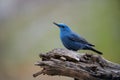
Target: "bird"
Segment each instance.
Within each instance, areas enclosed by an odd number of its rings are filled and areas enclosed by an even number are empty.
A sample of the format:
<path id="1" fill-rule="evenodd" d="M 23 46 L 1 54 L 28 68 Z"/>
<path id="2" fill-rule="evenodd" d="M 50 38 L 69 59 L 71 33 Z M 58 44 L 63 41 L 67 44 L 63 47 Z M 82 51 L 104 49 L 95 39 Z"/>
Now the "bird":
<path id="1" fill-rule="evenodd" d="M 102 55 L 103 53 L 99 51 L 94 48 L 96 46 L 90 43 L 84 38 L 76 33 L 72 31 L 70 27 L 63 23 L 59 23 L 59 24 L 55 22 L 53 22 L 53 24 L 59 27 L 60 31 L 60 38 L 64 46 L 69 50 L 75 51 L 82 50 L 90 50 Z"/>

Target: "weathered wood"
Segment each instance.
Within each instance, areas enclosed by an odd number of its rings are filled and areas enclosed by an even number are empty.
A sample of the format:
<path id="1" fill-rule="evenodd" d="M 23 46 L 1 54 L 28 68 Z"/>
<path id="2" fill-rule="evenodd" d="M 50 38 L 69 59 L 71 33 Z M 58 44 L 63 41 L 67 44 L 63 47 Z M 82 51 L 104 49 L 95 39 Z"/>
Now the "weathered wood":
<path id="1" fill-rule="evenodd" d="M 55 75 L 66 76 L 78 79 L 79 80 L 120 80 L 120 65 L 115 63 L 113 63 L 105 59 L 99 55 L 95 54 L 78 53 L 76 52 L 64 49 L 53 49 L 53 50 L 45 54 L 40 54 L 40 58 L 42 58 L 42 61 L 38 61 L 38 62 L 34 64 L 43 68 L 43 70 L 32 75 L 35 77 L 39 75 L 44 74 L 55 76 Z"/>

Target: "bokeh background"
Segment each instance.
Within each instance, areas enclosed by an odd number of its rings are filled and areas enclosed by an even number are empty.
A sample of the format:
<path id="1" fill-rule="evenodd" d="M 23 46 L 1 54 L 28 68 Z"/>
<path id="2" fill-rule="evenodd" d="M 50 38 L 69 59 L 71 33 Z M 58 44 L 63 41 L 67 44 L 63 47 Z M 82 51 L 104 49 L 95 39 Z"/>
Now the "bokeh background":
<path id="1" fill-rule="evenodd" d="M 32 74 L 36 72 L 41 68 L 34 66 L 34 63 L 39 60 L 39 56 L 38 58 L 39 53 L 43 52 L 43 53 L 51 50 L 55 48 L 64 48 L 59 38 L 59 28 L 54 25 L 53 24 L 54 21 L 60 23 L 65 23 L 71 27 L 74 31 L 80 34 L 90 42 L 96 45 L 96 48 L 104 53 L 104 57 L 109 60 L 120 64 L 120 0 L 0 0 L 0 80 L 73 80 L 72 78 L 62 77 L 53 77 L 45 75 L 45 76 L 42 75 L 36 78 L 32 78 Z M 83 52 L 87 52 L 89 51 L 85 51 Z"/>

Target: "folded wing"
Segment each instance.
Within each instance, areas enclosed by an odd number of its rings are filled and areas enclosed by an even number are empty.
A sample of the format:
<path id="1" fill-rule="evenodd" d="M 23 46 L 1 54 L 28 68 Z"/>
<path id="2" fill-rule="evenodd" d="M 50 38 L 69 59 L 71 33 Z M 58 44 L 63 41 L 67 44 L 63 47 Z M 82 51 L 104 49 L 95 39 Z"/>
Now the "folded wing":
<path id="1" fill-rule="evenodd" d="M 94 46 L 92 47 L 96 46 L 90 43 L 82 37 L 81 37 L 75 33 L 72 33 L 67 36 L 70 40 L 77 42 L 78 42 L 89 45 L 90 46 Z"/>

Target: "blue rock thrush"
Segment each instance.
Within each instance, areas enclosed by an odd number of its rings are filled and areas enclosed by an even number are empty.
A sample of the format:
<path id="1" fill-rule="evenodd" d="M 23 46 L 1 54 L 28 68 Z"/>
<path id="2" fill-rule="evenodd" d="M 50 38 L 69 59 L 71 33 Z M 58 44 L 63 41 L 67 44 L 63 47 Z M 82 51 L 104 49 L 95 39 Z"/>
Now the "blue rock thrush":
<path id="1" fill-rule="evenodd" d="M 82 50 L 91 50 L 97 53 L 101 54 L 103 53 L 93 48 L 95 45 L 94 45 L 90 43 L 82 37 L 72 31 L 66 24 L 62 23 L 58 24 L 54 22 L 52 23 L 54 24 L 60 28 L 60 38 L 63 44 L 67 49 L 75 51 Z"/>

